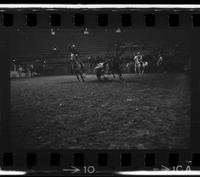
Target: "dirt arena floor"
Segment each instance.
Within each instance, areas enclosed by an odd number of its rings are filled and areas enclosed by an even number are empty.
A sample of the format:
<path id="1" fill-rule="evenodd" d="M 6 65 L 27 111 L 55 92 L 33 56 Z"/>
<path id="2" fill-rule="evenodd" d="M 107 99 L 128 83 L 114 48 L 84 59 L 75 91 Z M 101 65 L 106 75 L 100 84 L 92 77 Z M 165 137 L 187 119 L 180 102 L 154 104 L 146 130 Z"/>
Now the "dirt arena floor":
<path id="1" fill-rule="evenodd" d="M 97 81 L 95 75 L 87 75 L 86 83 L 79 83 L 75 76 L 60 76 L 40 77 L 11 80 L 11 139 L 13 146 L 20 148 L 41 148 L 64 149 L 157 149 L 180 148 L 188 148 L 190 139 L 190 95 L 189 76 L 182 74 L 145 74 L 143 75 L 129 74 L 124 75 L 125 81 L 119 81 L 118 78 L 114 79 L 110 75 L 108 80 L 101 82 Z"/>

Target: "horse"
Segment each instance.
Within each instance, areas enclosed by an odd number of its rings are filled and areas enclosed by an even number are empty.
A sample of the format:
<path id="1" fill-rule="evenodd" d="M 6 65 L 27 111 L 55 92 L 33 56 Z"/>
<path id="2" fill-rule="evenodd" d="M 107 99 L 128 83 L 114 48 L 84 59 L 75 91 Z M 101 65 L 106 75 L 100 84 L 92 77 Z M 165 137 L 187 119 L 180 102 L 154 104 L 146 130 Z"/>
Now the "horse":
<path id="1" fill-rule="evenodd" d="M 115 78 L 115 74 L 118 74 L 119 79 L 122 80 L 123 80 L 122 74 L 121 67 L 119 62 L 113 59 L 112 60 L 108 60 L 107 63 L 106 62 L 108 68 L 108 72 L 110 72 L 113 76 L 113 78 Z"/>
<path id="2" fill-rule="evenodd" d="M 101 81 L 102 75 L 105 80 L 106 78 L 105 77 L 106 67 L 104 63 L 105 62 L 100 62 L 102 63 L 98 63 L 96 67 L 94 69 L 95 72 L 98 80 Z"/>
<path id="3" fill-rule="evenodd" d="M 97 65 L 95 68 L 96 75 L 99 81 L 100 80 L 101 80 L 102 75 L 105 80 L 105 75 L 106 73 L 114 75 L 113 76 L 113 78 L 115 78 L 115 74 L 118 74 L 120 80 L 122 80 L 123 79 L 121 70 L 120 65 L 119 63 L 113 60 L 107 60 L 107 61 L 99 63 Z"/>
<path id="4" fill-rule="evenodd" d="M 130 61 L 132 62 L 127 63 L 126 67 L 130 70 L 130 66 L 131 68 L 134 64 L 134 69 L 135 73 L 142 74 L 144 73 L 145 69 L 148 65 L 148 62 L 147 61 L 143 62 L 141 62 L 137 60 L 134 61 L 136 62 Z"/>
<path id="5" fill-rule="evenodd" d="M 143 74 L 145 69 L 148 65 L 148 62 L 146 61 L 142 63 L 141 64 L 140 69 L 141 67 L 140 73 Z"/>
<path id="6" fill-rule="evenodd" d="M 72 66 L 71 64 L 72 68 L 73 74 L 74 72 L 76 76 L 79 82 L 80 82 L 80 78 L 81 76 L 82 82 L 85 82 L 84 75 L 83 77 L 84 71 L 84 67 L 82 63 L 76 59 L 73 59 L 72 62 Z"/>

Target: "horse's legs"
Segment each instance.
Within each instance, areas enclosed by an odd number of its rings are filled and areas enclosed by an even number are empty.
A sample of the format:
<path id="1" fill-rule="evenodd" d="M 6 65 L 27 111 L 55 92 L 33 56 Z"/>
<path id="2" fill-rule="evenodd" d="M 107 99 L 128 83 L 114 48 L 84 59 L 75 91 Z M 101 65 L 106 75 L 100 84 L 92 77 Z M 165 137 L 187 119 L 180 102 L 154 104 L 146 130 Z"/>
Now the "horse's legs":
<path id="1" fill-rule="evenodd" d="M 138 65 L 138 71 L 140 75 L 142 72 L 141 65 Z"/>
<path id="2" fill-rule="evenodd" d="M 82 73 L 80 73 L 81 78 L 84 83 L 85 81 Z"/>
<path id="3" fill-rule="evenodd" d="M 139 72 L 139 68 L 136 64 L 135 69 L 135 73 L 138 74 Z"/>
<path id="4" fill-rule="evenodd" d="M 123 80 L 122 74 L 120 72 L 119 77 L 120 78 L 118 79 Z"/>
<path id="5" fill-rule="evenodd" d="M 141 74 L 140 73 L 140 65 L 136 65 L 135 68 L 135 73 Z"/>
<path id="6" fill-rule="evenodd" d="M 143 65 L 142 67 L 142 74 L 144 74 L 144 71 L 145 67 Z"/>
<path id="7" fill-rule="evenodd" d="M 137 73 L 137 65 L 135 63 L 135 67 L 134 70 L 135 68 L 135 73 Z"/>
<path id="8" fill-rule="evenodd" d="M 120 68 L 119 67 L 117 72 L 120 80 L 123 80 L 122 73 Z"/>
<path id="9" fill-rule="evenodd" d="M 80 82 L 80 80 L 78 74 L 76 72 L 76 76 L 79 82 Z"/>
<path id="10" fill-rule="evenodd" d="M 79 78 L 79 75 L 84 83 L 84 80 L 85 82 L 83 75 L 83 73 L 79 71 L 79 72 L 76 73 L 78 78 Z M 80 78 L 79 81 L 80 83 Z"/>
<path id="11" fill-rule="evenodd" d="M 140 64 L 139 67 L 139 74 L 142 74 L 142 68 Z"/>

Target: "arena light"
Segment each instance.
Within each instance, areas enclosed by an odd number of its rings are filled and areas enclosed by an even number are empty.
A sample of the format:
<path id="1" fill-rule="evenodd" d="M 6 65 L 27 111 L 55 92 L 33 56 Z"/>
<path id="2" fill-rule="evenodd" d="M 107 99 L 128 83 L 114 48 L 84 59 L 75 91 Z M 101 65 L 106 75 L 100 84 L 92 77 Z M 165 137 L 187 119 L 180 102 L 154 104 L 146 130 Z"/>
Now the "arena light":
<path id="1" fill-rule="evenodd" d="M 51 35 L 55 35 L 55 32 L 52 28 L 51 31 Z"/>
<path id="2" fill-rule="evenodd" d="M 89 33 L 88 29 L 86 28 L 85 27 L 84 34 L 84 35 L 88 35 Z"/>
<path id="3" fill-rule="evenodd" d="M 117 28 L 116 33 L 121 33 L 121 29 L 119 28 Z"/>

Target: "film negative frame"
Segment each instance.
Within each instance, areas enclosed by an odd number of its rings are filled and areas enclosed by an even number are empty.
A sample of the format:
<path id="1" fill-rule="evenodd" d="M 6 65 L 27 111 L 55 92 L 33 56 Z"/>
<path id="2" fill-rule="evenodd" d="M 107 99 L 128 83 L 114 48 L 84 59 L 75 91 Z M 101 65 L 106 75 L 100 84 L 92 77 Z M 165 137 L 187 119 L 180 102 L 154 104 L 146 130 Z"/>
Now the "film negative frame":
<path id="1" fill-rule="evenodd" d="M 85 27 L 90 28 L 105 28 L 98 26 L 97 14 L 106 14 L 108 18 L 108 24 L 107 28 L 111 28 L 115 29 L 118 25 L 122 28 L 133 28 L 140 29 L 149 28 L 177 30 L 184 30 L 185 35 L 190 35 L 191 48 L 190 49 L 192 61 L 191 80 L 191 99 L 192 103 L 191 114 L 191 140 L 189 149 L 167 149 L 159 150 L 155 149 L 149 150 L 126 150 L 128 149 L 120 150 L 64 150 L 42 149 L 38 150 L 34 149 L 14 149 L 10 145 L 10 141 L 9 127 L 10 121 L 9 117 L 10 103 L 10 92 L 9 63 L 9 43 L 5 40 L 0 41 L 2 48 L 0 51 L 3 58 L 0 65 L 1 67 L 1 118 L 1 147 L 1 168 L 7 170 L 15 170 L 26 171 L 29 173 L 51 174 L 56 173 L 61 173 L 65 175 L 91 175 L 116 174 L 122 171 L 153 170 L 199 170 L 200 166 L 200 145 L 197 139 L 200 139 L 199 130 L 200 124 L 199 115 L 199 76 L 200 72 L 199 67 L 199 47 L 200 9 L 141 9 L 143 8 L 136 9 L 36 9 L 2 9 L 0 14 L 1 18 L 0 30 L 3 38 L 11 32 L 13 28 L 21 27 L 24 28 L 33 28 L 36 30 L 39 28 L 47 29 L 52 28 L 50 18 L 51 14 L 59 14 L 61 23 L 60 28 L 81 28 Z M 37 25 L 28 26 L 26 22 L 26 14 L 37 14 Z M 121 26 L 121 14 L 131 14 L 131 25 L 127 27 Z M 78 27 L 74 25 L 74 14 L 83 14 L 85 25 Z M 172 17 L 172 21 L 169 23 L 170 14 L 177 14 Z M 7 20 L 4 19 L 6 13 Z M 58 24 L 55 24 L 55 29 Z"/>

